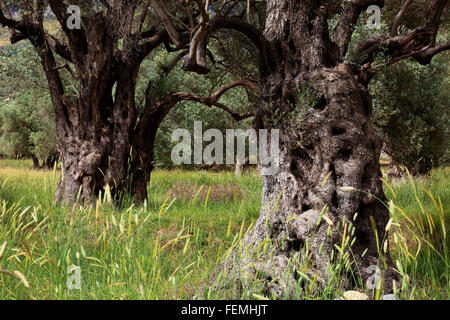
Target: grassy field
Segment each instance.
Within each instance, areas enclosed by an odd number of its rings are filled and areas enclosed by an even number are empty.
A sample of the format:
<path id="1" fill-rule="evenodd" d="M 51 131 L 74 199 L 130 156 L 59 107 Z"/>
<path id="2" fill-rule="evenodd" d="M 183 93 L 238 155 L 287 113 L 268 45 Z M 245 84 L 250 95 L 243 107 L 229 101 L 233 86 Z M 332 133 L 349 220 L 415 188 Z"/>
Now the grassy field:
<path id="1" fill-rule="evenodd" d="M 150 200 L 148 206 L 115 208 L 106 201 L 98 201 L 96 205 L 65 207 L 54 205 L 52 200 L 59 172 L 33 171 L 31 161 L 0 160 L 0 299 L 217 299 L 228 298 L 226 294 L 213 292 L 206 287 L 200 291 L 211 272 L 233 243 L 245 233 L 259 214 L 261 186 L 260 176 L 252 174 L 236 177 L 231 173 L 218 173 L 156 170 L 153 174 L 149 192 Z M 450 202 L 450 168 L 434 170 L 429 177 L 417 179 L 413 182 L 407 179 L 386 182 L 386 193 L 391 201 L 390 209 L 394 220 L 390 231 L 391 243 L 390 250 L 399 270 L 404 276 L 396 294 L 403 299 L 449 299 L 449 253 L 447 249 L 447 228 L 450 219 L 448 209 Z M 68 290 L 67 282 L 79 271 L 67 272 L 71 265 L 79 267 L 82 289 Z M 335 294 L 333 290 L 319 291 L 309 299 L 330 299 Z M 241 298 L 261 298 L 261 293 L 248 291 Z"/>

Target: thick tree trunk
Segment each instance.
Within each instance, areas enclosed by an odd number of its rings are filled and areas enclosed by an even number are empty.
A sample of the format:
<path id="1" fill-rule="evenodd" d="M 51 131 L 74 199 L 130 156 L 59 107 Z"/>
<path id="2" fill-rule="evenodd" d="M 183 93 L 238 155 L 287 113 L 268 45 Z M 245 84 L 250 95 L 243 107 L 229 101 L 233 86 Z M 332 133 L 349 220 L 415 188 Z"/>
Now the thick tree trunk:
<path id="1" fill-rule="evenodd" d="M 28 38 L 40 57 L 48 83 L 55 115 L 59 149 L 62 166 L 62 172 L 55 195 L 54 200 L 69 203 L 76 201 L 79 193 L 82 202 L 93 200 L 102 189 L 109 187 L 113 196 L 127 190 L 127 178 L 130 171 L 133 138 L 137 117 L 135 105 L 135 86 L 140 65 L 148 54 L 169 38 L 166 33 L 152 30 L 142 32 L 144 20 L 140 22 L 137 29 L 134 28 L 137 3 L 132 1 L 120 1 L 110 4 L 106 13 L 95 8 L 81 11 L 81 25 L 72 29 L 67 22 L 71 17 L 69 7 L 61 1 L 49 1 L 49 5 L 66 36 L 66 40 L 63 44 L 56 38 L 45 32 L 43 24 L 44 19 L 41 1 L 29 6 L 30 12 L 17 21 L 5 17 L 0 9 L 0 20 L 10 28 L 12 43 Z M 77 83 L 68 94 L 60 75 L 61 70 L 67 70 Z M 55 52 L 69 63 L 59 64 L 54 57 Z"/>
<path id="2" fill-rule="evenodd" d="M 127 163 L 127 157 L 128 153 L 123 151 L 130 146 L 128 141 L 112 141 L 106 137 L 99 140 L 84 141 L 75 136 L 75 134 L 63 139 L 61 151 L 62 165 L 62 172 L 54 200 L 58 202 L 71 203 L 75 202 L 79 193 L 81 197 L 80 201 L 92 201 L 102 190 L 102 194 L 108 184 L 113 196 L 123 188 L 123 183 L 126 177 Z M 121 158 L 111 156 L 120 154 Z M 108 132 L 109 127 L 104 131 Z"/>
<path id="3" fill-rule="evenodd" d="M 42 61 L 47 77 L 55 110 L 59 150 L 62 168 L 62 172 L 54 198 L 55 202 L 72 203 L 76 201 L 92 201 L 109 186 L 112 197 L 122 196 L 129 192 L 139 202 L 145 201 L 152 164 L 153 141 L 156 130 L 147 129 L 146 125 L 151 125 L 152 120 L 150 115 L 147 122 L 135 129 L 137 118 L 135 103 L 135 88 L 139 66 L 135 64 L 119 63 L 115 60 L 111 44 L 106 38 L 102 46 L 93 46 L 99 50 L 93 51 L 75 63 L 80 85 L 79 94 L 75 99 L 64 94 L 61 81 L 53 65 L 55 65 L 54 58 L 50 54 L 42 56 Z"/>
<path id="4" fill-rule="evenodd" d="M 64 96 L 64 103 L 69 113 L 57 113 L 57 117 L 64 117 L 58 121 L 64 123 L 62 132 L 58 132 L 59 148 L 63 169 L 54 200 L 69 203 L 76 201 L 79 194 L 82 201 L 91 201 L 109 186 L 112 197 L 117 196 L 125 193 L 133 131 L 136 120 L 134 101 L 134 92 L 137 70 L 124 68 L 119 70 L 117 80 L 110 61 L 104 57 L 93 57 L 94 61 L 90 61 L 86 66 L 97 66 L 97 68 L 89 68 L 80 81 L 81 86 L 78 101 L 73 102 Z M 117 83 L 114 99 L 112 95 L 114 83 Z"/>
<path id="5" fill-rule="evenodd" d="M 351 247 L 346 246 L 344 250 L 349 251 L 353 274 L 348 269 L 341 277 L 348 286 L 355 285 L 358 278 L 362 279 L 364 284 L 374 273 L 370 266 L 377 266 L 382 270 L 388 267 L 385 275 L 384 290 L 391 290 L 394 276 L 389 255 L 383 251 L 383 242 L 387 240 L 385 227 L 389 219 L 389 213 L 385 206 L 386 200 L 381 186 L 379 159 L 383 140 L 370 121 L 370 102 L 366 88 L 356 84 L 351 74 L 330 68 L 322 68 L 312 72 L 307 81 L 297 79 L 291 84 L 293 89 L 287 92 L 295 101 L 295 108 L 283 117 L 283 124 L 277 119 L 266 118 L 266 123 L 275 121 L 280 126 L 280 158 L 279 171 L 273 175 L 267 175 L 263 177 L 262 208 L 253 230 L 244 241 L 248 244 L 240 251 L 241 268 L 251 265 L 254 275 L 258 274 L 268 281 L 268 288 L 280 295 L 293 293 L 300 268 L 287 275 L 287 262 L 306 254 L 306 247 L 312 255 L 308 264 L 308 272 L 312 279 L 317 275 L 319 283 L 324 284 L 329 278 L 330 267 L 338 260 L 331 259 L 331 252 L 335 250 L 334 257 L 340 257 L 333 245 L 341 246 L 345 232 L 347 241 L 352 242 L 351 229 L 343 230 L 351 225 L 355 228 L 354 235 L 355 241 Z M 269 239 L 271 244 L 270 259 L 259 258 L 262 262 L 255 262 L 255 256 L 249 252 L 257 253 L 259 245 Z M 284 98 L 276 93 L 281 91 L 278 85 L 286 86 L 286 80 L 268 88 L 271 95 L 271 104 L 286 105 Z M 312 90 L 317 93 L 317 98 L 306 103 L 298 101 L 294 96 L 300 96 L 308 90 Z M 376 226 L 376 237 L 371 218 Z M 309 100 L 304 94 L 301 99 Z M 331 236 L 329 228 L 334 232 Z"/>
<path id="6" fill-rule="evenodd" d="M 131 192 L 137 202 L 142 203 L 147 200 L 148 193 L 147 186 L 150 180 L 150 176 L 153 169 L 154 151 L 154 147 L 157 131 L 161 123 L 172 107 L 174 107 L 179 100 L 169 97 L 157 102 L 153 102 L 151 95 L 151 84 L 149 84 L 146 93 L 146 99 L 144 112 L 135 129 L 133 135 L 132 144 L 130 182 Z"/>
<path id="7" fill-rule="evenodd" d="M 148 195 L 147 187 L 150 180 L 150 176 L 153 169 L 154 147 L 156 132 L 159 125 L 153 124 L 145 130 L 139 130 L 141 126 L 138 126 L 138 130 L 133 138 L 130 179 L 130 192 L 138 203 L 143 203 L 147 201 Z"/>
<path id="8" fill-rule="evenodd" d="M 278 64 L 262 78 L 262 97 L 265 106 L 259 110 L 255 123 L 258 128 L 280 129 L 280 160 L 278 173 L 263 177 L 262 205 L 260 215 L 253 228 L 233 257 L 233 269 L 245 280 L 259 278 L 268 294 L 294 296 L 301 273 L 306 273 L 323 285 L 339 272 L 342 286 L 365 286 L 377 266 L 384 271 L 384 291 L 392 290 L 392 280 L 396 278 L 388 252 L 382 250 L 387 237 L 386 228 L 389 218 L 389 213 L 385 206 L 386 200 L 380 179 L 381 175 L 379 161 L 382 145 L 381 137 L 371 122 L 371 100 L 365 86 L 359 83 L 357 75 L 350 64 L 336 63 L 325 22 L 325 17 L 318 3 L 312 2 L 309 9 L 289 1 L 268 1 L 266 35 L 273 44 Z M 347 260 L 349 269 L 331 270 Z M 340 253 L 335 245 L 349 254 Z"/>
<path id="9" fill-rule="evenodd" d="M 53 154 L 49 156 L 43 161 L 42 167 L 47 169 L 48 170 L 52 170 L 57 162 L 58 160 L 58 154 Z"/>
<path id="10" fill-rule="evenodd" d="M 104 135 L 97 138 L 98 139 L 85 140 L 80 139 L 74 132 L 67 137 L 63 138 L 60 149 L 62 161 L 62 172 L 55 196 L 55 201 L 61 201 L 67 203 L 71 203 L 77 200 L 77 196 L 81 190 L 81 201 L 92 201 L 100 192 L 104 193 L 108 185 L 112 196 L 121 196 L 128 192 L 126 182 L 127 178 L 131 143 L 131 137 L 127 134 L 127 130 L 116 126 L 112 124 L 105 124 L 99 133 Z"/>
<path id="11" fill-rule="evenodd" d="M 34 170 L 39 170 L 40 168 L 39 160 L 33 153 L 32 157 L 33 165 Z"/>

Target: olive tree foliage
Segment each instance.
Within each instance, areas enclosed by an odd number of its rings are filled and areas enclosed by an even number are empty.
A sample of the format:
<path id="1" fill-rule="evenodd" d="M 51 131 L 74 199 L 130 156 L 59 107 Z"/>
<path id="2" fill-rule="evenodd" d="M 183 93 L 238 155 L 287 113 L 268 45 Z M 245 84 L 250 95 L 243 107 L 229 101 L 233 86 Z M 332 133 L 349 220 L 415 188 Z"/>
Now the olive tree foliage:
<path id="1" fill-rule="evenodd" d="M 167 68 L 173 58 L 174 54 L 164 54 L 163 50 L 157 51 L 155 55 L 145 61 L 142 67 L 144 77 L 138 83 L 137 95 L 138 109 L 142 106 L 146 94 L 159 98 L 162 98 L 177 90 L 187 92 L 195 92 L 201 96 L 210 96 L 213 91 L 237 79 L 255 79 L 257 75 L 256 57 L 253 50 L 249 50 L 245 56 L 241 56 L 238 62 L 233 52 L 237 53 L 236 43 L 251 46 L 248 40 L 235 34 L 231 37 L 229 33 L 228 35 L 218 39 L 209 47 L 214 54 L 216 60 L 212 71 L 201 77 L 191 73 L 187 73 L 180 69 L 174 69 L 167 75 Z M 193 137 L 194 121 L 201 121 L 203 131 L 213 128 L 222 131 L 224 137 L 226 129 L 235 128 L 241 128 L 246 129 L 251 128 L 254 110 L 258 98 L 254 90 L 238 87 L 224 93 L 221 98 L 221 102 L 236 112 L 231 114 L 224 109 L 213 107 L 194 101 L 182 101 L 170 110 L 160 125 L 155 139 L 154 156 L 154 162 L 157 167 L 174 167 L 171 155 L 172 148 L 179 142 L 172 140 L 172 133 L 176 130 L 182 128 L 188 130 Z M 235 67 L 237 63 L 242 64 L 244 58 L 247 69 Z M 184 168 L 194 168 L 194 165 L 183 165 Z M 145 86 L 149 86 L 150 92 L 145 93 Z"/>
<path id="2" fill-rule="evenodd" d="M 374 123 L 381 129 L 386 145 L 385 150 L 392 159 L 394 165 L 404 165 L 413 174 L 424 174 L 436 167 L 448 165 L 450 160 L 450 141 L 449 137 L 450 131 L 450 84 L 448 60 L 448 54 L 435 58 L 428 68 L 424 68 L 411 61 L 402 62 L 377 75 L 370 87 L 374 97 Z"/>
<path id="3" fill-rule="evenodd" d="M 52 104 L 46 83 L 42 82 L 43 72 L 39 67 L 36 55 L 29 44 L 16 47 L 11 46 L 0 48 L 0 81 L 3 85 L 0 94 L 0 153 L 5 156 L 16 157 L 29 157 L 33 158 L 35 168 L 52 168 L 58 156 L 56 130 Z"/>
<path id="4" fill-rule="evenodd" d="M 436 57 L 425 67 L 415 62 L 413 58 L 405 59 L 389 67 L 383 67 L 369 87 L 373 97 L 374 112 L 373 121 L 381 130 L 385 143 L 384 151 L 390 156 L 393 167 L 398 170 L 398 166 L 405 166 L 413 174 L 425 174 L 435 167 L 448 165 L 450 160 L 449 145 L 450 124 L 449 119 L 450 94 L 449 59 L 450 55 L 447 51 Z M 423 19 L 421 14 L 425 9 L 426 4 L 418 1 L 408 1 L 409 5 L 399 28 L 400 33 L 410 32 Z M 440 29 L 435 39 L 437 43 L 445 43 L 450 37 L 450 14 L 448 9 L 443 12 Z M 395 12 L 391 3 L 385 13 L 388 17 Z M 403 171 L 392 170 L 395 175 Z"/>

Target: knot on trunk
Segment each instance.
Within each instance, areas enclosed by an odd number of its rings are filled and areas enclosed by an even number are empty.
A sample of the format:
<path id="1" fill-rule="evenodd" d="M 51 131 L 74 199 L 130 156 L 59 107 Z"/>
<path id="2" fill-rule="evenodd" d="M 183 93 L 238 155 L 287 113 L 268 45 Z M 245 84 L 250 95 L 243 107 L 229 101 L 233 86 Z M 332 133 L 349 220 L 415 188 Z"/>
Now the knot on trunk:
<path id="1" fill-rule="evenodd" d="M 97 168 L 100 164 L 102 159 L 102 155 L 96 152 L 92 152 L 83 157 L 78 161 L 78 168 L 83 172 L 90 175 L 95 173 L 95 172 Z"/>

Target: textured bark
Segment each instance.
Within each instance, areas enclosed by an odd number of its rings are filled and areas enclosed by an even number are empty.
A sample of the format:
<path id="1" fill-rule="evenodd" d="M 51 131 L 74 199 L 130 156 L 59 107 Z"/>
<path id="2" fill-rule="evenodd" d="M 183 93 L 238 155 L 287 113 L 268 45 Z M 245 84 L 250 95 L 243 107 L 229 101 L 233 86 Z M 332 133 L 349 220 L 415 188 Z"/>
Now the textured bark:
<path id="1" fill-rule="evenodd" d="M 381 186 L 379 160 L 382 144 L 381 137 L 370 121 L 371 106 L 367 91 L 363 86 L 357 84 L 352 73 L 334 68 L 319 68 L 305 75 L 301 74 L 291 82 L 285 78 L 268 88 L 267 105 L 287 105 L 285 98 L 277 92 L 295 96 L 297 90 L 311 85 L 320 98 L 310 106 L 297 101 L 293 110 L 302 110 L 302 116 L 285 117 L 286 121 L 281 124 L 281 140 L 280 169 L 278 173 L 263 177 L 262 208 L 253 232 L 244 240 L 255 251 L 259 244 L 270 238 L 272 245 L 271 262 L 256 263 L 253 255 L 246 256 L 247 245 L 240 254 L 241 268 L 251 263 L 254 274 L 260 274 L 268 281 L 279 278 L 278 284 L 269 288 L 277 294 L 291 294 L 296 281 L 295 271 L 288 279 L 284 276 L 287 261 L 305 249 L 306 243 L 312 255 L 308 271 L 311 277 L 318 275 L 318 280 L 323 283 L 328 279 L 327 270 L 331 263 L 330 256 L 334 244 L 341 244 L 343 229 L 334 231 L 333 237 L 327 237 L 328 224 L 321 215 L 325 214 L 334 226 L 354 223 L 356 240 L 352 247 L 355 277 L 361 277 L 365 282 L 372 273 L 366 271 L 370 265 L 382 266 L 378 260 L 382 252 L 378 250 L 375 234 L 370 219 L 375 221 L 380 244 L 386 237 L 385 227 L 389 219 L 389 214 L 384 204 L 386 200 Z M 384 255 L 389 272 L 385 275 L 385 289 L 389 290 L 395 277 L 389 255 Z M 268 116 L 264 114 L 266 128 L 270 128 Z M 353 187 L 354 191 L 346 191 L 344 187 Z"/>
<path id="2" fill-rule="evenodd" d="M 113 196 L 133 189 L 127 183 L 130 161 L 130 154 L 137 118 L 134 98 L 137 75 L 142 60 L 153 50 L 167 39 L 167 32 L 154 29 L 142 32 L 143 20 L 136 31 L 133 27 L 137 1 L 128 0 L 107 4 L 107 13 L 82 11 L 82 29 L 69 29 L 66 23 L 69 16 L 66 3 L 58 0 L 47 1 L 66 36 L 66 44 L 45 32 L 43 24 L 43 11 L 41 7 L 46 2 L 36 2 L 29 9 L 34 10 L 34 14 L 23 15 L 21 21 L 12 20 L 7 10 L 0 10 L 0 21 L 11 29 L 11 41 L 15 42 L 24 39 L 29 39 L 39 56 L 48 82 L 55 113 L 59 150 L 63 169 L 54 199 L 58 201 L 69 203 L 76 201 L 79 193 L 82 201 L 91 201 L 108 185 Z M 67 70 L 78 84 L 74 94 L 67 93 L 60 75 L 61 70 Z M 71 63 L 58 66 L 54 53 Z"/>
<path id="3" fill-rule="evenodd" d="M 163 43 L 168 51 L 187 51 L 192 30 L 183 30 L 173 24 L 163 2 L 154 0 L 150 3 L 157 14 L 161 16 L 165 29 L 158 26 L 159 22 L 151 21 L 155 25 L 147 31 L 143 30 L 150 4 L 145 2 L 130 0 L 103 2 L 103 10 L 84 6 L 81 15 L 81 29 L 70 29 L 67 24 L 69 16 L 68 5 L 59 0 L 31 2 L 27 7 L 29 13 L 22 15 L 20 20 L 14 20 L 8 9 L 0 5 L 0 23 L 9 27 L 11 43 L 29 39 L 40 57 L 49 86 L 55 114 L 59 149 L 63 169 L 54 200 L 69 203 L 76 201 L 79 193 L 82 201 L 91 201 L 108 185 L 114 195 L 129 191 L 140 203 L 147 198 L 147 185 L 153 165 L 153 149 L 156 132 L 160 123 L 177 101 L 190 100 L 221 108 L 228 112 L 238 121 L 252 115 L 248 114 L 240 115 L 218 101 L 225 91 L 239 85 L 257 87 L 246 80 L 234 81 L 208 98 L 186 93 L 176 93 L 157 103 L 149 103 L 143 116 L 138 120 L 134 101 L 136 80 L 140 64 L 154 49 Z M 43 9 L 48 3 L 66 37 L 64 44 L 55 37 L 45 32 Z M 64 87 L 60 72 L 67 70 L 78 84 L 70 95 Z M 58 67 L 54 53 L 68 61 Z M 169 67 L 169 72 L 184 55 L 179 55 Z M 190 13 L 188 19 L 183 24 L 192 22 L 196 16 Z M 202 9 L 202 16 L 205 23 L 209 15 Z M 170 46 L 175 43 L 176 49 Z"/>
<path id="4" fill-rule="evenodd" d="M 432 0 L 427 3 L 422 26 L 397 37 L 398 25 L 403 13 L 399 12 L 390 35 L 377 36 L 361 43 L 353 53 L 356 63 L 343 62 L 359 15 L 372 3 L 383 7 L 384 1 L 353 0 L 348 2 L 342 11 L 332 37 L 328 33 L 326 1 L 311 1 L 268 0 L 264 35 L 249 37 L 260 51 L 261 103 L 255 119 L 255 128 L 280 129 L 280 155 L 279 172 L 263 177 L 262 205 L 259 218 L 228 261 L 232 278 L 262 284 L 268 294 L 293 297 L 297 281 L 305 272 L 323 284 L 335 276 L 337 261 L 346 256 L 343 252 L 337 255 L 336 247 L 350 251 L 348 268 L 340 269 L 343 286 L 366 286 L 376 266 L 382 270 L 381 284 L 385 292 L 389 292 L 398 276 L 389 257 L 386 228 L 389 218 L 382 186 L 379 160 L 382 146 L 382 138 L 371 122 L 372 106 L 367 85 L 380 66 L 373 63 L 376 55 L 384 55 L 386 61 L 381 65 L 389 65 L 411 56 L 422 64 L 428 64 L 434 55 L 450 48 L 450 42 L 435 44 L 440 19 L 446 5 L 446 0 Z M 238 23 L 228 26 L 240 31 Z M 345 238 L 351 240 L 352 245 L 346 245 Z M 404 3 L 403 12 L 408 5 Z"/>
<path id="5" fill-rule="evenodd" d="M 112 60 L 112 47 L 109 54 L 93 52 L 82 66 L 85 70 L 79 73 L 84 75 L 80 81 L 80 96 L 77 102 L 71 102 L 68 98 L 64 102 L 68 111 L 65 120 L 67 124 L 63 135 L 59 135 L 59 148 L 61 155 L 64 174 L 61 178 L 55 197 L 55 201 L 73 202 L 81 186 L 83 199 L 88 201 L 93 199 L 98 193 L 108 185 L 112 191 L 113 195 L 120 191 L 124 191 L 125 183 L 128 172 L 128 161 L 136 117 L 134 102 L 134 93 L 137 74 L 137 68 L 130 67 L 123 65 L 116 69 Z M 112 89 L 116 82 L 115 97 L 111 95 Z M 98 49 L 105 50 L 104 46 Z M 56 116 L 65 116 L 61 113 Z"/>
<path id="6" fill-rule="evenodd" d="M 116 40 L 113 34 L 107 31 L 108 26 L 102 19 L 92 20 L 90 28 L 85 30 L 88 50 L 84 53 L 73 50 L 72 56 L 80 87 L 77 99 L 72 99 L 66 95 L 61 96 L 63 108 L 56 111 L 57 123 L 61 123 L 58 133 L 58 146 L 61 156 L 63 171 L 55 196 L 55 201 L 74 202 L 81 188 L 81 196 L 83 201 L 92 201 L 98 193 L 108 185 L 111 189 L 113 197 L 117 192 L 124 190 L 133 129 L 136 122 L 136 112 L 134 98 L 138 66 L 130 64 L 125 61 L 118 62 L 114 52 Z M 76 48 L 82 51 L 82 46 Z M 115 86 L 115 96 L 112 91 Z"/>
<path id="7" fill-rule="evenodd" d="M 351 269 L 342 275 L 342 285 L 350 287 L 356 285 L 356 279 L 361 278 L 365 285 L 368 278 L 373 274 L 367 268 L 373 265 L 384 269 L 384 291 L 392 290 L 392 281 L 397 278 L 389 254 L 381 251 L 382 241 L 387 238 L 385 228 L 389 218 L 389 213 L 385 206 L 386 200 L 380 179 L 381 175 L 379 161 L 382 145 L 382 138 L 371 122 L 372 105 L 366 86 L 360 79 L 359 70 L 356 65 L 341 62 L 339 52 L 345 53 L 346 47 L 339 48 L 329 37 L 324 8 L 317 2 L 309 1 L 307 6 L 291 1 L 268 1 L 265 35 L 270 42 L 276 55 L 270 74 L 261 78 L 262 107 L 258 111 L 255 124 L 258 128 L 280 129 L 280 166 L 277 174 L 263 176 L 262 205 L 260 215 L 253 228 L 232 257 L 232 274 L 242 279 L 260 278 L 268 294 L 293 296 L 300 270 L 293 262 L 307 259 L 308 273 L 312 280 L 316 276 L 319 283 L 324 284 L 329 278 L 330 267 L 338 262 L 330 257 L 335 245 L 341 246 L 344 230 L 343 226 L 353 225 L 355 241 L 351 248 Z M 262 253 L 262 243 L 269 243 L 269 249 Z M 379 242 L 378 246 L 371 218 L 374 222 Z M 306 249 L 312 256 L 306 257 Z M 329 234 L 330 227 L 334 234 Z"/>
<path id="8" fill-rule="evenodd" d="M 39 170 L 40 168 L 39 159 L 34 155 L 32 155 L 33 166 L 34 170 Z"/>

